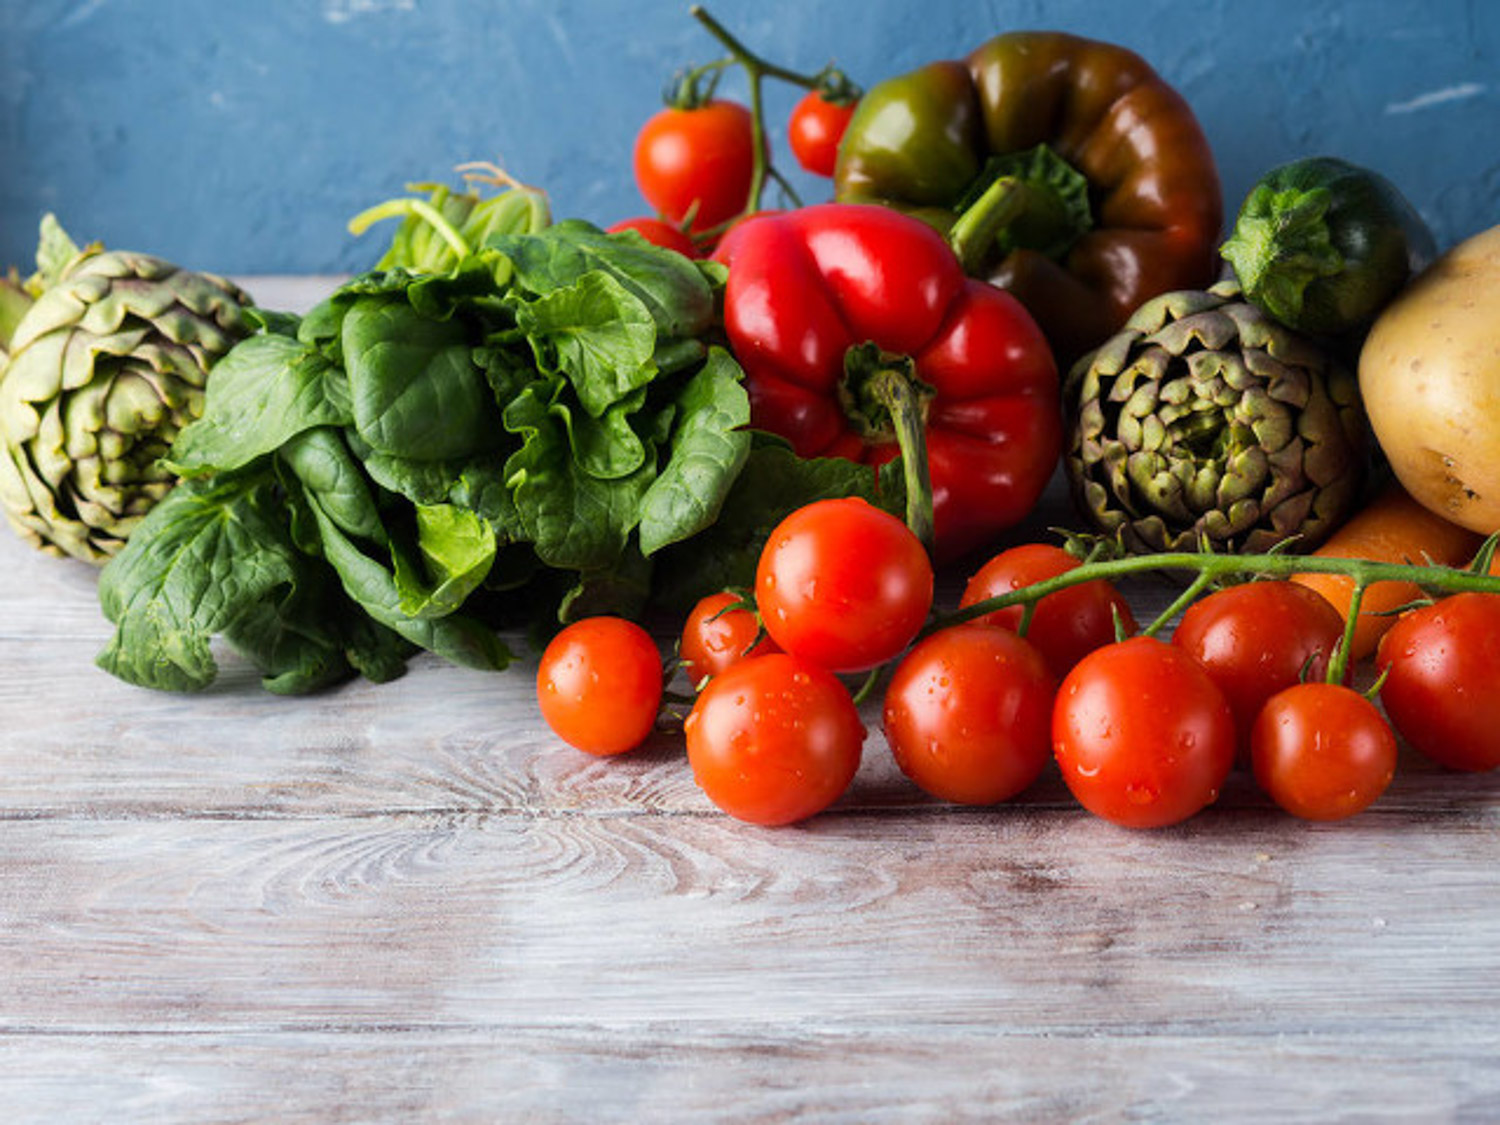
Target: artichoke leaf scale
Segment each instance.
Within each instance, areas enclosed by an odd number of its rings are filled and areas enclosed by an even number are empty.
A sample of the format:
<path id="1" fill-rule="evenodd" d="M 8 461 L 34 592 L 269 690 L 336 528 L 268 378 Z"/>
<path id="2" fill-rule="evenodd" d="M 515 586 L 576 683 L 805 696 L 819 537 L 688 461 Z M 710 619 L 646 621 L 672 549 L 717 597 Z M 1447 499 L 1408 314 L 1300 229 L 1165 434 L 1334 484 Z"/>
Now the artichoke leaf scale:
<path id="1" fill-rule="evenodd" d="M 1206 542 L 1215 549 L 1266 549 L 1294 534 L 1310 548 L 1351 510 L 1363 475 L 1367 433 L 1352 377 L 1326 350 L 1281 328 L 1242 301 L 1232 283 L 1208 291 L 1168 294 L 1146 304 L 1122 331 L 1070 371 L 1067 390 L 1074 415 L 1066 463 L 1074 498 L 1082 514 L 1105 533 L 1118 533 L 1131 550 L 1199 549 Z"/>

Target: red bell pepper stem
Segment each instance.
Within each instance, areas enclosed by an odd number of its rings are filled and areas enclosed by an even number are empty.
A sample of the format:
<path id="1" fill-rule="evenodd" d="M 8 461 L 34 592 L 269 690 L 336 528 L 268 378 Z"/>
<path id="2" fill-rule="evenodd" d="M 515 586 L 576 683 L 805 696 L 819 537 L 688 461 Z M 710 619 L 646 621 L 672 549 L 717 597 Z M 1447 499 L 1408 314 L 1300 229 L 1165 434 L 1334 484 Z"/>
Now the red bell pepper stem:
<path id="1" fill-rule="evenodd" d="M 905 522 L 931 554 L 935 546 L 932 487 L 926 445 L 923 411 L 920 398 L 909 377 L 897 369 L 883 368 L 870 379 L 869 392 L 888 411 L 893 423 L 897 444 L 901 451 L 906 492 Z"/>
<path id="2" fill-rule="evenodd" d="M 1003 176 L 996 179 L 969 208 L 959 215 L 949 232 L 948 239 L 966 272 L 972 274 L 978 269 L 1000 231 L 1015 221 L 1025 211 L 1027 191 L 1024 181 L 1014 176 Z"/>

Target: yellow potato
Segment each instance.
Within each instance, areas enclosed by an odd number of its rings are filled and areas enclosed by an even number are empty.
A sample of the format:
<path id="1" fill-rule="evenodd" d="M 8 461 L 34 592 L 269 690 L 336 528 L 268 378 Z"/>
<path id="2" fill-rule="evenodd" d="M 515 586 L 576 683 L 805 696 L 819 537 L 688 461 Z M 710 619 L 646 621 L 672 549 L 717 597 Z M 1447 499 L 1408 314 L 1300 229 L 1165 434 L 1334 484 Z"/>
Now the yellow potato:
<path id="1" fill-rule="evenodd" d="M 1425 270 L 1383 310 L 1362 347 L 1359 362 L 1359 383 L 1372 430 L 1403 486 L 1421 504 L 1452 522 L 1486 535 L 1500 528 L 1500 229 L 1499 225 L 1460 243 Z"/>

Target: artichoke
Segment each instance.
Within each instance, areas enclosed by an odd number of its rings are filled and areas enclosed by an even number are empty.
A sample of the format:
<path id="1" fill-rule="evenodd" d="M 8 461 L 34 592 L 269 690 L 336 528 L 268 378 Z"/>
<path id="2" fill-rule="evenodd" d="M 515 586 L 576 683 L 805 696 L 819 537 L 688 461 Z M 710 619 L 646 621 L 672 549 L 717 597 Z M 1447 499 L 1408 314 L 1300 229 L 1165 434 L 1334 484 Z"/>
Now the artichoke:
<path id="1" fill-rule="evenodd" d="M 9 356 L 0 378 L 0 506 L 22 536 L 44 551 L 101 565 L 116 553 L 147 511 L 171 488 L 176 479 L 158 463 L 183 425 L 201 415 L 207 369 L 251 328 L 246 294 L 226 279 L 189 271 L 146 254 L 76 247 L 49 214 L 44 220 L 38 272 L 26 285 L 37 296 L 21 316 L 5 346 Z"/>
<path id="2" fill-rule="evenodd" d="M 1332 353 L 1281 325 L 1242 298 L 1236 283 L 1227 280 L 1208 290 L 1171 292 L 1143 304 L 1121 331 L 1073 367 L 1065 384 L 1070 430 L 1065 462 L 1075 506 L 1098 531 L 1117 537 L 1129 551 L 1212 550 L 1261 552 L 1294 538 L 1298 551 L 1316 546 L 1352 511 L 1362 486 L 1370 443 L 1355 377 Z"/>

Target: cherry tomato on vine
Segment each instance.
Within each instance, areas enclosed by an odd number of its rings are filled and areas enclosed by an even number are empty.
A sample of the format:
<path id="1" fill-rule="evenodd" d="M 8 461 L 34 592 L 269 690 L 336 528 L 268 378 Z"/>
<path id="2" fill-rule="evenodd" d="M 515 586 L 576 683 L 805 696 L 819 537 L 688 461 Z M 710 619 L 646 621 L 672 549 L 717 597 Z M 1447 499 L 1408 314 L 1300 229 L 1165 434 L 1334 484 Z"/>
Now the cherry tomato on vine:
<path id="1" fill-rule="evenodd" d="M 1375 664 L 1387 674 L 1379 693 L 1386 712 L 1396 729 L 1424 756 L 1451 769 L 1483 772 L 1500 767 L 1500 693 L 1497 689 L 1497 671 L 1500 667 L 1500 595 L 1467 592 L 1450 596 L 1401 616 L 1382 637 Z"/>
<path id="2" fill-rule="evenodd" d="M 688 234 L 680 227 L 658 218 L 646 216 L 637 216 L 620 220 L 607 228 L 607 233 L 618 233 L 625 230 L 631 230 L 639 234 L 649 242 L 661 248 L 670 249 L 689 257 L 701 257 L 699 249 Z"/>
<path id="3" fill-rule="evenodd" d="M 1015 633 L 983 625 L 965 624 L 939 630 L 921 641 L 898 664 L 884 696 L 883 728 L 894 758 L 903 773 L 925 792 L 945 800 L 968 805 L 996 804 L 1020 793 L 1037 779 L 1050 757 L 1050 723 L 1056 682 L 1040 652 Z"/>
<path id="4" fill-rule="evenodd" d="M 780 651 L 765 632 L 756 613 L 740 604 L 743 600 L 739 595 L 725 591 L 701 598 L 689 613 L 680 638 L 679 655 L 688 680 L 696 685 L 748 657 Z"/>
<path id="5" fill-rule="evenodd" d="M 1127 601 L 1113 585 L 1101 578 L 1064 589 L 1042 598 L 1036 605 L 1025 637 L 1041 651 L 1056 676 L 1061 679 L 1084 655 L 1116 640 L 1116 614 L 1126 636 L 1134 633 L 1138 627 Z M 989 560 L 969 579 L 959 602 L 962 607 L 1058 576 L 1077 567 L 1080 561 L 1057 545 L 1030 543 L 1008 548 Z M 1022 605 L 997 610 L 976 620 L 1017 631 L 1023 616 Z"/>
<path id="6" fill-rule="evenodd" d="M 1344 632 L 1344 620 L 1335 607 L 1316 590 L 1284 579 L 1247 582 L 1218 590 L 1187 607 L 1171 639 L 1197 659 L 1220 686 L 1234 711 L 1241 749 L 1248 752 L 1250 731 L 1263 705 L 1272 695 L 1305 679 L 1309 681 L 1325 679 L 1329 662 Z"/>
<path id="7" fill-rule="evenodd" d="M 559 738 L 578 749 L 599 756 L 613 756 L 638 746 L 650 734 L 659 711 L 663 690 L 663 673 L 660 652 L 649 634 L 639 625 L 620 617 L 598 616 L 574 622 L 559 632 L 544 649 L 537 672 L 537 698 L 544 720 Z"/>
<path id="8" fill-rule="evenodd" d="M 753 119 L 749 110 L 739 103 L 715 98 L 693 108 L 666 107 L 651 117 L 639 131 L 632 153 L 636 183 L 646 201 L 670 223 L 681 223 L 692 213 L 691 230 L 702 231 L 719 225 L 739 214 L 748 202 L 754 167 Z"/>
<path id="9" fill-rule="evenodd" d="M 715 805 L 737 819 L 768 826 L 795 823 L 826 809 L 846 791 L 860 764 L 865 729 L 849 692 L 831 672 L 782 652 L 742 660 L 710 680 L 696 701 L 684 725 L 688 760 L 698 785 Z"/>
<path id="10" fill-rule="evenodd" d="M 833 176 L 837 159 L 838 147 L 856 107 L 855 101 L 836 102 L 827 100 L 819 90 L 809 90 L 794 106 L 789 117 L 787 131 L 789 145 L 800 166 L 810 173 L 826 177 Z"/>
<path id="11" fill-rule="evenodd" d="M 1215 801 L 1235 759 L 1235 722 L 1227 700 L 1207 672 L 1183 650 L 1151 636 L 1138 636 L 1097 649 L 1080 661 L 1061 683 L 1053 712 L 1053 751 L 1067 786 L 1085 808 L 1108 821 L 1132 828 L 1163 827 L 1181 822 Z"/>
<path id="12" fill-rule="evenodd" d="M 1394 774 L 1399 756 L 1395 734 L 1378 708 L 1359 692 L 1343 685 L 1324 682 L 1298 683 L 1272 696 L 1262 708 L 1251 731 L 1251 756 L 1254 775 L 1259 786 L 1283 809 L 1301 818 L 1322 821 L 1342 819 L 1364 810 L 1386 790 Z"/>
<path id="13" fill-rule="evenodd" d="M 921 541 L 901 520 L 857 497 L 819 500 L 793 511 L 772 531 L 758 560 L 754 596 L 767 630 L 780 648 L 836 673 L 864 671 L 895 657 L 912 641 L 930 613 L 935 573 Z"/>

